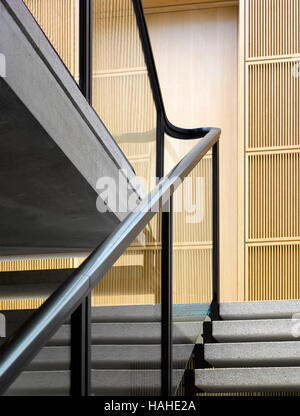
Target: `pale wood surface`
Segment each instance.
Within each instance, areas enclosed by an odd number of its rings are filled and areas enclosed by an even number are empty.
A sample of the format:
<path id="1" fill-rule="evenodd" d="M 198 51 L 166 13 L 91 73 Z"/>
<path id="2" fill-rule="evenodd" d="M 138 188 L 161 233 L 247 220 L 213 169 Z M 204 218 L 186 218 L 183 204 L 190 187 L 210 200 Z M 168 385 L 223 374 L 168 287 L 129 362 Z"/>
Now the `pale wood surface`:
<path id="1" fill-rule="evenodd" d="M 217 126 L 222 129 L 220 145 L 220 207 L 221 217 L 220 221 L 221 233 L 221 296 L 223 300 L 238 300 L 237 286 L 237 180 L 238 176 L 237 147 L 237 83 L 238 11 L 237 7 L 202 9 L 192 11 L 154 14 L 146 15 L 148 23 L 167 113 L 171 121 L 176 124 L 184 127 Z M 182 141 L 168 140 L 166 166 L 166 171 L 177 161 L 193 146 L 192 142 L 185 143 Z"/>
<path id="2" fill-rule="evenodd" d="M 246 53 L 245 42 L 246 38 L 245 33 L 245 2 L 241 1 L 239 4 L 239 42 L 238 65 L 238 154 L 238 191 L 238 223 L 237 227 L 238 231 L 237 243 L 238 247 L 237 264 L 238 276 L 237 301 L 244 301 L 246 293 L 245 286 L 245 123 L 245 111 L 245 57 Z"/>

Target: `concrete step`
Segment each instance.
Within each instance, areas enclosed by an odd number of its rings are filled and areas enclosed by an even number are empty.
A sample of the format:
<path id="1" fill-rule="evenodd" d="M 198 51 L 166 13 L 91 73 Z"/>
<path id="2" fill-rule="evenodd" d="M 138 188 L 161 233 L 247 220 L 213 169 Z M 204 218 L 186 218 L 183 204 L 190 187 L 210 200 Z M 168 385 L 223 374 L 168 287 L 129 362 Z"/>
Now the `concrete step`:
<path id="1" fill-rule="evenodd" d="M 4 395 L 7 396 L 55 396 L 70 395 L 70 371 L 24 371 L 15 381 L 6 392 Z"/>
<path id="2" fill-rule="evenodd" d="M 159 321 L 150 321 L 155 318 L 158 308 L 154 305 L 143 305 L 137 308 L 130 305 L 126 307 L 100 307 L 92 308 L 92 335 L 94 344 L 141 344 L 155 344 L 161 342 L 161 325 Z M 173 329 L 174 343 L 181 344 L 185 344 L 194 343 L 201 332 L 203 323 L 192 319 L 191 321 L 182 321 L 174 322 Z M 22 310 L 18 311 L 3 311 L 6 317 L 7 329 L 7 335 L 10 336 L 35 312 L 32 310 Z M 66 323 L 60 327 L 51 339 L 47 342 L 47 346 L 60 346 L 69 345 L 70 341 L 71 331 L 70 324 Z M 134 322 L 126 322 L 124 318 L 129 319 Z M 105 322 L 96 322 L 102 320 Z M 109 319 L 113 320 L 110 323 Z"/>
<path id="3" fill-rule="evenodd" d="M 263 368 L 242 368 L 234 369 L 230 368 L 226 369 L 201 369 L 195 370 L 195 383 L 198 388 L 205 392 L 279 392 L 300 392 L 300 367 L 265 367 Z"/>
<path id="4" fill-rule="evenodd" d="M 214 321 L 212 324 L 213 337 L 220 342 L 244 342 L 267 341 L 290 341 L 300 340 L 300 320 L 299 319 L 272 319 L 229 321 Z"/>
<path id="5" fill-rule="evenodd" d="M 161 345 L 108 345 L 94 346 L 92 347 L 92 365 L 93 369 L 159 369 L 161 366 Z M 189 358 L 193 350 L 194 344 L 187 344 L 183 345 L 173 345 L 173 364 L 174 368 L 180 369 L 180 368 L 184 369 Z"/>
<path id="6" fill-rule="evenodd" d="M 63 324 L 57 331 L 47 343 L 46 346 L 66 346 L 70 345 L 71 339 L 71 328 L 70 324 Z"/>
<path id="7" fill-rule="evenodd" d="M 242 320 L 246 319 L 250 320 L 257 319 L 285 319 L 292 318 L 294 314 L 300 314 L 300 300 L 277 300 L 273 301 L 260 301 L 238 302 L 226 302 L 220 304 L 220 316 L 225 320 Z"/>
<path id="8" fill-rule="evenodd" d="M 213 367 L 225 368 L 236 367 L 269 367 L 274 366 L 279 367 L 296 366 L 300 366 L 300 341 L 288 341 L 286 342 L 262 342 L 240 343 L 222 343 L 205 344 L 204 349 L 204 356 L 206 361 L 213 365 Z"/>
<path id="9" fill-rule="evenodd" d="M 92 369 L 158 369 L 161 365 L 161 345 L 92 345 Z M 70 347 L 63 346 L 61 347 L 44 347 L 32 361 L 26 369 L 26 371 L 46 371 L 69 370 L 71 361 L 71 351 Z M 174 368 L 184 368 L 192 352 L 194 344 L 188 344 L 186 345 L 173 345 L 173 358 Z"/>
<path id="10" fill-rule="evenodd" d="M 97 323 L 114 322 L 161 322 L 161 305 L 156 304 L 154 305 L 135 305 L 113 306 L 92 307 L 92 321 Z M 207 303 L 194 303 L 190 304 L 173 304 L 173 320 L 177 322 L 180 321 L 203 321 L 207 315 L 210 305 Z"/>
<path id="11" fill-rule="evenodd" d="M 65 279 L 72 273 L 74 269 L 59 269 L 55 270 L 43 270 L 25 271 L 3 272 L 0 273 L 0 300 L 15 299 L 22 299 L 27 298 L 31 299 L 36 298 L 46 298 L 50 296 Z M 24 314 L 20 310 L 19 314 L 15 314 L 16 319 L 19 315 L 21 321 Z"/>
<path id="12" fill-rule="evenodd" d="M 161 383 L 161 370 L 92 370 L 91 374 L 92 378 L 92 394 L 99 396 L 138 395 L 159 395 Z M 70 371 L 25 371 L 20 376 L 12 385 L 4 395 L 8 396 L 58 396 L 70 394 Z M 184 370 L 173 370 L 173 383 L 175 391 L 181 380 Z"/>
<path id="13" fill-rule="evenodd" d="M 144 323 L 125 323 L 94 323 L 92 326 L 92 336 L 93 344 L 160 344 L 161 340 L 161 324 L 157 322 L 153 323 L 152 322 Z M 195 343 L 202 329 L 202 322 L 176 322 L 173 326 L 173 342 L 176 344 L 191 344 Z"/>
<path id="14" fill-rule="evenodd" d="M 157 304 L 153 305 L 139 305 L 105 306 L 92 307 L 91 314 L 93 323 L 119 323 L 126 322 L 124 323 L 133 322 L 157 322 L 161 321 L 161 309 L 160 305 Z"/>
<path id="15" fill-rule="evenodd" d="M 119 396 L 160 395 L 161 393 L 160 389 L 161 387 L 161 370 L 92 370 L 92 394 L 96 396 L 114 396 L 121 395 Z M 175 392 L 183 376 L 184 370 L 173 370 L 173 387 Z"/>
<path id="16" fill-rule="evenodd" d="M 142 323 L 153 322 L 161 322 L 161 305 L 125 305 L 123 306 L 110 306 L 92 307 L 91 312 L 92 323 L 123 323 L 138 322 Z M 2 288 L 8 286 L 9 280 L 12 277 L 12 286 L 15 286 L 9 291 L 19 290 L 18 284 L 25 286 L 24 281 L 26 280 L 29 286 L 42 283 L 43 278 L 50 284 L 56 285 L 58 282 L 62 282 L 72 271 L 72 269 L 63 269 L 63 270 L 23 272 L 3 273 L 0 274 L 0 285 L 1 289 L 0 300 L 2 293 Z M 173 305 L 173 322 L 186 322 L 188 321 L 197 322 L 204 320 L 210 304 L 204 303 L 196 303 L 187 305 L 183 304 Z M 11 310 L 0 312 L 6 316 L 7 335 L 9 336 L 27 320 L 35 310 Z M 38 289 L 33 290 L 38 294 Z M 65 322 L 68 323 L 70 319 Z"/>
<path id="17" fill-rule="evenodd" d="M 49 347 L 48 346 L 41 349 L 41 350 L 26 368 L 26 371 L 49 371 L 66 370 L 70 370 L 71 358 L 71 348 L 67 346 L 63 346 L 59 347 L 55 346 Z"/>

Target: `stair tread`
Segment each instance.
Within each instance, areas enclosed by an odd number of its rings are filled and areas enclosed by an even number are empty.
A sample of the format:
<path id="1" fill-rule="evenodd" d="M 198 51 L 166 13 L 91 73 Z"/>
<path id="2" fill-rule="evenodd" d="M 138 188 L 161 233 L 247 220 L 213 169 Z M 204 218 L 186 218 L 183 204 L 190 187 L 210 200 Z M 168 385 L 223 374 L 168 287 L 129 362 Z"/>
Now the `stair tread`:
<path id="1" fill-rule="evenodd" d="M 12 396 L 21 395 L 19 396 L 28 395 L 70 395 L 70 371 L 64 370 L 56 370 L 54 371 L 23 371 L 19 377 L 17 378 L 4 395 L 8 396 Z"/>
<path id="2" fill-rule="evenodd" d="M 300 339 L 300 320 L 299 319 L 267 319 L 245 320 L 214 321 L 212 325 L 213 336 L 218 342 L 255 341 L 284 341 Z"/>
<path id="3" fill-rule="evenodd" d="M 93 368 L 112 369 L 118 368 L 145 369 L 153 367 L 158 368 L 161 366 L 161 345 L 157 344 L 158 345 L 112 345 L 92 346 L 92 364 Z M 185 368 L 187 362 L 193 350 L 194 344 L 177 344 L 173 346 L 173 363 L 176 368 Z"/>
<path id="4" fill-rule="evenodd" d="M 295 392 L 300 391 L 300 367 L 257 367 L 255 368 L 233 368 L 211 369 L 199 369 L 195 370 L 195 383 L 198 388 L 206 392 L 267 392 L 277 391 L 279 392 L 290 391 Z"/>
<path id="5" fill-rule="evenodd" d="M 125 323 L 94 323 L 92 326 L 92 338 L 94 344 L 113 344 L 118 343 L 127 344 L 125 343 L 133 344 L 137 343 L 148 344 L 146 343 L 156 344 L 161 342 L 161 323 L 156 322 L 138 323 Z M 202 328 L 202 322 L 176 322 L 173 326 L 173 339 L 174 343 L 179 343 L 183 344 L 188 343 L 195 343 Z"/>
<path id="6" fill-rule="evenodd" d="M 92 368 L 97 369 L 129 369 L 143 369 L 158 368 L 161 364 L 161 347 L 159 344 L 145 345 L 123 344 L 125 345 L 93 345 L 91 353 L 92 357 Z M 70 369 L 71 355 L 71 349 L 67 346 L 47 346 L 41 350 L 27 367 L 24 371 L 45 371 L 66 370 Z M 177 344 L 173 346 L 173 359 L 174 365 L 178 368 L 184 368 L 193 350 L 194 344 Z"/>
<path id="7" fill-rule="evenodd" d="M 276 366 L 300 366 L 300 341 L 284 341 L 282 342 L 261 342 L 239 343 L 221 343 L 205 344 L 204 349 L 204 359 L 215 367 L 255 367 L 259 366 L 268 367 L 273 365 Z"/>
<path id="8" fill-rule="evenodd" d="M 92 370 L 92 391 L 93 395 L 102 395 L 108 396 L 123 395 L 160 395 L 161 391 L 161 370 L 108 370 Z M 174 393 L 182 378 L 185 370 L 178 369 L 173 371 L 173 385 Z"/>
<path id="9" fill-rule="evenodd" d="M 97 370 L 93 369 L 91 372 L 92 384 L 92 391 L 93 395 L 112 395 L 151 394 L 156 395 L 160 394 L 161 380 L 161 370 L 150 369 L 144 370 L 118 370 L 106 369 Z M 19 395 L 68 395 L 70 391 L 70 371 L 24 371 L 12 385 L 5 394 L 6 396 Z M 173 370 L 173 385 L 175 390 L 180 382 L 185 370 Z"/>
<path id="10" fill-rule="evenodd" d="M 220 315 L 223 319 L 227 320 L 258 319 L 281 318 L 291 318 L 295 314 L 300 312 L 300 300 L 277 300 L 273 301 L 257 301 L 235 302 L 224 302 L 220 304 Z"/>

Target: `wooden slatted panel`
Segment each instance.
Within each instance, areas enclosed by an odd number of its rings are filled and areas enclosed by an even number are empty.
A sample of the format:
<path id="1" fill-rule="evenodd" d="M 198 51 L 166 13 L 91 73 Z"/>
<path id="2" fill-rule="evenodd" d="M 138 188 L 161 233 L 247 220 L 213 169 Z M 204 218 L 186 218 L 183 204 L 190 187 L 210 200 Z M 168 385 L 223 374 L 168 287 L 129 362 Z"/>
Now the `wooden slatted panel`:
<path id="1" fill-rule="evenodd" d="M 299 147 L 300 143 L 300 76 L 296 76 L 298 65 L 300 69 L 300 60 L 285 61 L 262 63 L 256 63 L 248 67 L 249 114 L 248 127 L 248 135 L 247 150 L 283 147 Z"/>
<path id="2" fill-rule="evenodd" d="M 143 304 L 149 304 L 160 303 L 161 295 L 160 284 L 161 286 L 161 215 L 158 213 L 150 222 L 139 236 L 130 246 L 115 264 L 107 273 L 99 284 L 95 288 L 93 292 L 92 305 Z"/>
<path id="3" fill-rule="evenodd" d="M 179 243 L 186 246 L 193 246 L 198 243 L 210 244 L 212 240 L 212 158 L 210 156 L 204 158 L 185 180 L 175 193 L 173 198 L 174 214 L 174 225 L 173 238 L 175 244 Z"/>
<path id="4" fill-rule="evenodd" d="M 247 241 L 258 240 L 279 240 L 292 238 L 295 239 L 300 239 L 300 222 L 299 218 L 300 208 L 300 149 L 289 154 L 285 151 L 279 152 L 271 152 L 260 154 L 250 154 L 248 157 L 248 224 Z"/>
<path id="5" fill-rule="evenodd" d="M 128 259 L 127 265 L 117 265 L 110 270 L 100 283 L 96 287 L 93 292 L 93 305 L 110 305 L 114 304 L 118 305 L 125 304 L 149 304 L 160 303 L 160 278 L 161 248 L 147 247 L 144 250 L 140 248 L 136 250 L 128 250 L 125 255 Z"/>
<path id="6" fill-rule="evenodd" d="M 155 173 L 156 112 L 153 99 L 131 0 L 94 0 L 93 27 L 93 106 L 133 166 L 137 175 L 143 178 L 143 183 L 148 192 L 154 185 L 153 180 Z M 160 302 L 160 256 L 161 250 L 159 226 L 157 217 L 154 218 L 142 237 L 144 244 L 134 242 L 117 263 L 107 274 L 93 292 L 93 305 L 112 304 L 143 304 Z"/>
<path id="7" fill-rule="evenodd" d="M 299 75 L 300 31 L 300 7 L 299 0 L 247 0 L 246 30 L 247 60 L 246 68 L 247 90 L 246 141 L 246 298 L 250 300 L 290 299 L 299 298 L 299 261 L 300 227 L 299 221 L 300 205 L 299 179 L 300 167 L 300 79 Z"/>
<path id="8" fill-rule="evenodd" d="M 198 244 L 196 247 L 175 247 L 173 253 L 173 303 L 178 304 L 198 303 L 205 302 L 211 302 L 212 298 L 212 248 L 211 244 L 205 245 Z"/>
<path id="9" fill-rule="evenodd" d="M 173 206 L 174 210 L 173 219 L 173 245 L 174 249 L 173 254 L 173 302 L 177 304 L 184 303 L 211 302 L 212 296 L 212 160 L 211 155 L 205 157 L 191 173 L 173 195 Z"/>
<path id="10" fill-rule="evenodd" d="M 135 73 L 126 73 L 101 76 L 95 75 L 93 78 L 93 83 L 94 107 L 109 130 L 115 137 L 120 134 L 146 132 L 154 128 L 156 124 L 156 113 L 148 78 L 148 74 L 144 72 L 137 72 Z M 131 156 L 132 150 L 127 153 Z M 119 146 L 123 147 L 122 142 Z"/>
<path id="11" fill-rule="evenodd" d="M 300 273 L 300 241 L 293 243 L 284 243 L 280 244 L 275 242 L 267 244 L 252 244 L 247 246 L 247 269 L 249 285 L 248 286 L 248 298 L 252 300 L 268 300 L 291 299 L 300 299 L 300 283 L 299 279 Z"/>
<path id="12" fill-rule="evenodd" d="M 120 70 L 122 72 L 127 69 L 136 70 L 146 69 L 145 63 L 134 12 L 131 0 L 94 0 L 93 23 L 93 69 L 95 73 L 103 73 Z"/>
<path id="13" fill-rule="evenodd" d="M 248 57 L 252 58 L 259 57 L 300 54 L 300 7 L 299 0 L 247 0 L 248 6 L 247 25 L 248 29 L 247 31 L 248 37 L 247 41 L 248 47 Z"/>
<path id="14" fill-rule="evenodd" d="M 148 191 L 154 186 L 151 178 L 155 177 L 155 140 L 156 113 L 140 40 L 134 12 L 131 0 L 95 0 L 93 18 L 93 106 L 133 166 L 138 170 L 137 174 L 144 178 L 145 186 Z"/>
<path id="15" fill-rule="evenodd" d="M 13 260 L 0 261 L 0 272 L 17 271 L 40 270 L 61 269 L 65 269 L 78 267 L 78 262 L 76 258 L 50 258 L 46 259 L 35 259 Z M 45 299 L 19 299 L 15 300 L 11 299 L 9 300 L 0 300 L 0 310 L 30 309 L 35 309 L 41 306 Z"/>

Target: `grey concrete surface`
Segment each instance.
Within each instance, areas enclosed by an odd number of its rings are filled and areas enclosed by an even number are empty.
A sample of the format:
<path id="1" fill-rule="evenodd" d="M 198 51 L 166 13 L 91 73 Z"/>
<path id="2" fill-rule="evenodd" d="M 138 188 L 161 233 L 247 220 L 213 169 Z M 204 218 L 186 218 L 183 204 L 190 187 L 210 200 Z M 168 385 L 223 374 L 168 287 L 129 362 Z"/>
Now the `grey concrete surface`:
<path id="1" fill-rule="evenodd" d="M 94 369 L 159 369 L 161 366 L 161 347 L 159 344 L 155 345 L 92 345 L 92 365 Z M 27 367 L 25 371 L 43 371 L 66 370 L 70 370 L 71 351 L 69 346 L 47 346 L 42 349 Z M 187 358 L 192 354 L 193 344 L 187 344 L 185 345 L 174 345 L 173 352 L 173 358 L 174 368 L 185 368 Z"/>
<path id="2" fill-rule="evenodd" d="M 92 391 L 95 396 L 108 396 L 123 395 L 128 396 L 149 395 L 160 395 L 161 391 L 161 370 L 92 370 Z M 181 379 L 183 374 L 183 370 L 173 370 L 173 385 L 175 390 Z"/>
<path id="3" fill-rule="evenodd" d="M 28 271 L 6 272 L 0 272 L 0 300 L 16 299 L 48 298 L 58 287 L 73 271 L 73 269 L 59 269 L 55 270 L 42 270 Z"/>
<path id="4" fill-rule="evenodd" d="M 134 323 L 94 323 L 92 327 L 92 336 L 94 344 L 159 344 L 161 341 L 161 324 L 148 322 L 146 323 Z M 173 324 L 173 342 L 181 344 L 195 343 L 199 334 L 202 329 L 202 322 L 179 322 Z"/>
<path id="5" fill-rule="evenodd" d="M 300 313 L 300 300 L 277 300 L 273 301 L 260 301 L 238 302 L 225 302 L 220 304 L 220 314 L 223 320 L 237 320 L 248 319 L 252 320 L 259 319 L 270 319 L 274 318 L 279 319 L 291 318 L 295 313 Z"/>
<path id="6" fill-rule="evenodd" d="M 244 368 L 234 369 L 230 368 L 226 369 L 199 369 L 195 371 L 195 383 L 198 388 L 205 392 L 279 392 L 300 392 L 300 367 L 273 367 L 271 368 Z"/>
<path id="7" fill-rule="evenodd" d="M 0 190 L 0 254 L 19 254 L 30 251 L 34 253 L 64 250 L 68 249 L 72 251 L 77 250 L 92 249 L 102 242 L 107 235 L 116 227 L 119 222 L 118 218 L 112 213 L 98 213 L 96 206 L 97 194 L 57 145 L 38 124 L 12 91 L 7 88 L 7 84 L 0 78 L 0 132 Z"/>
<path id="8" fill-rule="evenodd" d="M 161 368 L 161 344 L 153 345 L 128 345 L 93 345 L 92 350 L 92 361 L 94 369 L 157 369 Z M 186 365 L 188 356 L 190 358 L 194 345 L 192 344 L 183 344 L 181 345 L 177 344 L 173 346 L 173 368 L 180 369 L 184 369 Z"/>
<path id="9" fill-rule="evenodd" d="M 136 322 L 135 314 L 139 313 L 139 319 L 144 315 L 146 320 L 155 317 L 160 308 L 155 305 L 143 305 L 138 306 L 128 305 L 120 307 L 103 307 L 92 307 L 92 363 L 93 395 L 160 394 L 161 343 L 161 324 L 157 321 Z M 6 395 L 68 395 L 70 384 L 70 344 L 71 330 L 70 323 L 63 324 L 21 374 L 6 393 Z M 187 363 L 191 355 L 196 340 L 202 330 L 202 322 L 174 322 L 173 335 L 174 392 L 178 386 L 183 375 Z M 10 325 L 10 336 L 13 328 L 25 322 L 34 311 L 9 311 L 5 314 Z M 123 322 L 124 315 L 133 322 Z M 102 319 L 106 322 L 97 322 Z M 108 319 L 112 320 L 109 324 Z"/>
<path id="10" fill-rule="evenodd" d="M 70 395 L 70 389 L 71 385 L 70 380 L 70 371 L 66 370 L 55 371 L 24 371 L 15 381 L 3 396 L 61 396 Z"/>
<path id="11" fill-rule="evenodd" d="M 282 341 L 280 342 L 259 342 L 237 343 L 219 343 L 205 344 L 204 349 L 204 357 L 206 361 L 213 365 L 213 367 L 223 368 L 238 367 L 274 367 L 300 366 L 300 341 Z"/>
<path id="12" fill-rule="evenodd" d="M 100 396 L 137 395 L 160 395 L 161 375 L 160 370 L 92 370 L 92 395 Z M 37 396 L 70 395 L 70 372 L 66 370 L 60 371 L 28 371 L 23 373 L 14 383 L 5 395 L 8 396 Z M 182 377 L 182 370 L 174 370 L 174 390 Z"/>
<path id="13" fill-rule="evenodd" d="M 92 316 L 93 322 L 150 322 L 161 321 L 161 307 L 158 303 L 154 305 L 135 305 L 113 306 L 96 307 L 92 309 Z M 196 303 L 192 304 L 173 304 L 173 322 L 199 321 L 203 321 L 208 312 L 209 307 L 209 303 Z"/>
<path id="14" fill-rule="evenodd" d="M 300 319 L 259 319 L 257 320 L 243 320 L 239 321 L 235 320 L 231 321 L 214 321 L 212 325 L 213 331 L 213 337 L 219 342 L 240 342 L 275 341 L 291 341 L 300 340 Z"/>

